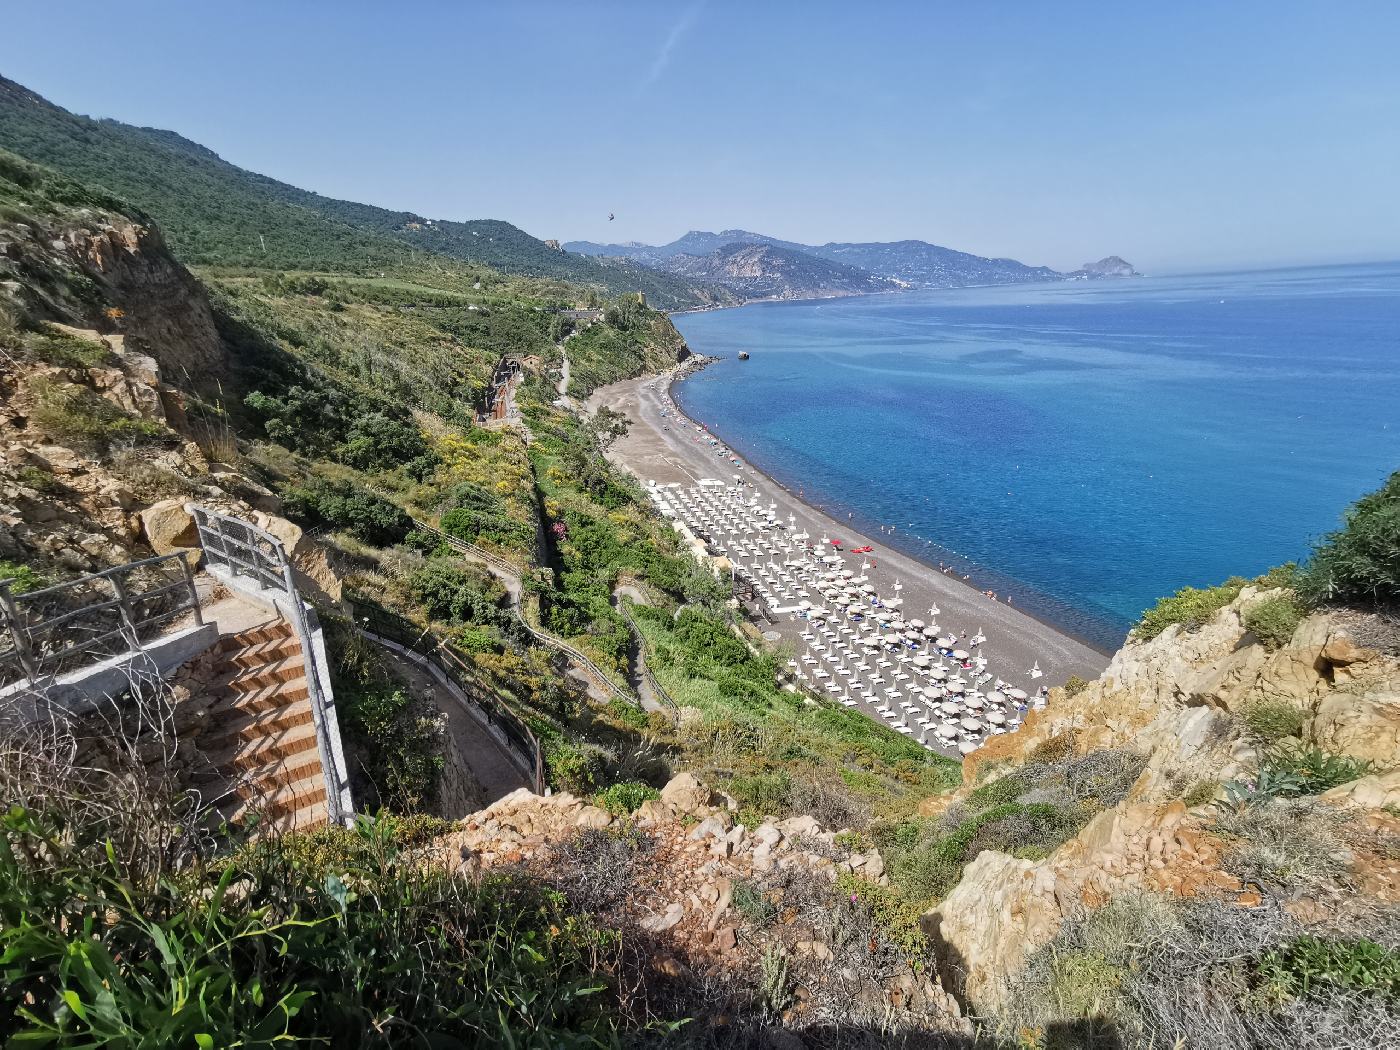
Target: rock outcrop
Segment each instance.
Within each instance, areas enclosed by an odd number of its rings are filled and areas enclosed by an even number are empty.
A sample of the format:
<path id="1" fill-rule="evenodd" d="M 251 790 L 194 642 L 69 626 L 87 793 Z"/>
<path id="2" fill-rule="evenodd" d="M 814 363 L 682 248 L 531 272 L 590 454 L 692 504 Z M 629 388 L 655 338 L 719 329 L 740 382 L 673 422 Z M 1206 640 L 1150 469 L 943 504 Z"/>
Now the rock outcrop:
<path id="1" fill-rule="evenodd" d="M 1339 616 L 1317 613 L 1302 620 L 1287 643 L 1270 652 L 1243 625 L 1247 609 L 1272 594 L 1247 586 L 1236 600 L 1194 631 L 1174 625 L 1149 641 L 1129 640 L 1100 678 L 1072 697 L 1053 689 L 1046 709 L 1031 714 L 1021 732 L 993 738 L 964 763 L 964 788 L 929 801 L 922 812 L 933 815 L 963 798 L 973 787 L 1047 755 L 1122 749 L 1146 755 L 1147 763 L 1124 802 L 1098 815 L 1082 831 L 1041 861 L 1022 860 L 994 851 L 983 852 L 965 868 L 961 881 L 924 919 L 924 928 L 937 945 L 946 985 L 980 1009 L 995 1010 L 1007 994 L 1008 982 L 1031 953 L 1052 939 L 1066 920 L 1128 892 L 1150 891 L 1187 897 L 1210 896 L 1252 907 L 1259 899 L 1221 864 L 1229 845 L 1217 837 L 1206 802 L 1229 780 L 1251 778 L 1260 757 L 1243 717 L 1257 704 L 1288 705 L 1298 709 L 1300 743 L 1372 763 L 1376 772 L 1323 794 L 1322 801 L 1392 821 L 1383 809 L 1400 800 L 1400 659 L 1356 644 Z M 1199 807 L 1189 812 L 1181 798 L 1193 794 Z"/>

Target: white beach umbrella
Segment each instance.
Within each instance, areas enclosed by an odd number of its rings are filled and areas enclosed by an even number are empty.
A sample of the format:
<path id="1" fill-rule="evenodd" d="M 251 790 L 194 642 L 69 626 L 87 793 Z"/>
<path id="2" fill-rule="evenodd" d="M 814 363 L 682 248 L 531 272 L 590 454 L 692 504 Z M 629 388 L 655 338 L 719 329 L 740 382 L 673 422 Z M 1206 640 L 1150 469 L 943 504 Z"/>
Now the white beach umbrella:
<path id="1" fill-rule="evenodd" d="M 947 692 L 957 694 L 964 692 L 965 686 L 962 682 L 954 681 L 949 681 L 946 686 Z"/>
<path id="2" fill-rule="evenodd" d="M 981 710 L 984 706 L 984 702 L 980 695 L 974 693 L 967 696 L 965 702 L 968 708 L 977 710 Z"/>
<path id="3" fill-rule="evenodd" d="M 956 715 L 962 712 L 962 706 L 955 701 L 944 701 L 939 706 L 939 710 L 943 713 L 949 715 Z"/>
<path id="4" fill-rule="evenodd" d="M 951 739 L 957 736 L 958 731 L 955 725 L 944 725 L 940 726 L 935 732 L 937 736 L 946 739 Z"/>
<path id="5" fill-rule="evenodd" d="M 961 754 L 966 755 L 973 753 L 978 747 L 977 743 L 970 741 L 964 741 L 958 744 L 958 749 Z"/>
<path id="6" fill-rule="evenodd" d="M 983 723 L 974 718 L 969 717 L 961 720 L 959 724 L 961 728 L 969 732 L 977 732 L 984 728 Z"/>
<path id="7" fill-rule="evenodd" d="M 954 659 L 961 660 L 966 660 L 970 654 L 964 650 L 958 649 L 960 650 L 953 650 L 952 655 Z"/>
<path id="8" fill-rule="evenodd" d="M 985 716 L 988 722 L 997 726 L 1005 725 L 1006 721 L 1005 715 L 999 712 L 991 712 Z"/>
<path id="9" fill-rule="evenodd" d="M 1014 688 L 1007 691 L 1006 695 L 1012 699 L 1018 701 L 1023 701 L 1027 699 L 1027 693 L 1019 688 Z"/>
<path id="10" fill-rule="evenodd" d="M 986 698 L 989 703 L 996 704 L 1000 704 L 1006 702 L 1006 695 L 997 690 L 992 690 L 986 694 Z"/>

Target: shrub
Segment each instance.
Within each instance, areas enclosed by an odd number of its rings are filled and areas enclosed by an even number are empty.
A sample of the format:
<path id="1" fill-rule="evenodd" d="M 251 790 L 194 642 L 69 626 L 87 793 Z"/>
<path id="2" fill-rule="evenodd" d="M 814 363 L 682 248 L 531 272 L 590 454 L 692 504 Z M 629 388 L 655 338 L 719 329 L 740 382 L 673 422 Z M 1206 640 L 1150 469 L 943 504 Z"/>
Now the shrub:
<path id="1" fill-rule="evenodd" d="M 582 746 L 556 739 L 546 738 L 545 742 L 547 775 L 552 788 L 586 796 L 597 790 L 603 778 L 606 764 L 601 750 L 591 746 Z"/>
<path id="2" fill-rule="evenodd" d="M 86 387 L 44 379 L 35 379 L 31 384 L 35 404 L 30 416 L 32 422 L 53 439 L 88 453 L 103 454 L 116 444 L 147 445 L 160 442 L 173 436 L 162 423 L 132 416 Z"/>
<path id="3" fill-rule="evenodd" d="M 412 520 L 400 508 L 351 481 L 314 478 L 303 485 L 287 488 L 282 493 L 285 509 L 289 516 L 316 525 L 327 525 L 344 531 L 366 543 L 381 547 L 391 546 L 403 540 L 412 528 Z"/>
<path id="4" fill-rule="evenodd" d="M 1328 535 L 1315 547 L 1311 558 L 1300 575 L 1297 588 L 1304 599 L 1312 603 L 1333 602 L 1357 605 L 1364 608 L 1392 608 L 1400 604 L 1400 470 L 1391 475 L 1380 489 L 1363 497 L 1346 512 L 1343 528 Z"/>
<path id="5" fill-rule="evenodd" d="M 359 744 L 360 760 L 382 806 L 397 812 L 415 812 L 429 807 L 435 802 L 438 779 L 443 767 L 443 730 L 432 706 L 395 687 L 378 685 L 338 690 L 338 705 L 343 713 L 347 734 Z"/>
<path id="6" fill-rule="evenodd" d="M 347 437 L 339 449 L 339 457 L 343 462 L 362 470 L 388 469 L 396 466 L 413 464 L 414 469 L 410 472 L 420 477 L 430 468 L 435 459 L 418 428 L 412 421 L 400 421 L 381 411 L 371 411 L 355 417 L 350 424 Z"/>
<path id="7" fill-rule="evenodd" d="M 624 815 L 634 813 L 645 801 L 660 799 L 660 792 L 649 785 L 636 781 L 628 781 L 611 785 L 594 796 L 594 804 L 616 815 Z"/>
<path id="8" fill-rule="evenodd" d="M 1277 747 L 1266 753 L 1263 768 L 1273 772 L 1287 774 L 1297 779 L 1299 787 L 1287 794 L 1315 795 L 1360 778 L 1373 770 L 1373 763 L 1349 756 L 1331 753 L 1314 746 L 1300 744 Z"/>
<path id="9" fill-rule="evenodd" d="M 1305 613 L 1291 594 L 1280 594 L 1265 598 L 1246 609 L 1242 617 L 1243 625 L 1270 651 L 1279 649 L 1290 641 Z"/>
<path id="10" fill-rule="evenodd" d="M 1256 974 L 1276 996 L 1292 998 L 1306 996 L 1320 985 L 1330 989 L 1379 993 L 1394 998 L 1400 998 L 1400 952 L 1390 950 L 1368 939 L 1330 940 L 1305 935 L 1293 939 L 1263 955 L 1256 964 Z"/>
<path id="11" fill-rule="evenodd" d="M 1247 581 L 1239 577 L 1233 577 L 1224 584 L 1211 588 L 1184 587 L 1173 595 L 1160 599 L 1154 607 L 1144 612 L 1139 622 L 1132 630 L 1133 636 L 1144 640 L 1154 638 L 1170 626 L 1179 624 L 1187 630 L 1193 630 L 1208 621 L 1219 611 L 1237 598 Z"/>
<path id="12" fill-rule="evenodd" d="M 1067 696 L 1072 697 L 1077 695 L 1086 689 L 1090 683 L 1078 675 L 1071 675 L 1067 680 L 1063 687 Z"/>
<path id="13" fill-rule="evenodd" d="M 611 936 L 566 911 L 564 897 L 519 878 L 495 876 L 477 882 L 442 868 L 424 866 L 401 854 L 391 831 L 374 820 L 324 835 L 341 841 L 323 854 L 298 848 L 297 838 L 266 838 L 231 860 L 186 868 L 170 877 L 150 878 L 131 870 L 117 849 L 96 865 L 42 815 L 14 808 L 0 818 L 0 944 L 0 1015 L 5 1035 L 16 1045 L 221 1047 L 319 1044 L 346 1048 L 486 1044 L 538 1048 L 607 1045 L 618 1025 L 615 997 L 602 996 L 594 965 Z"/>
<path id="14" fill-rule="evenodd" d="M 1247 706 L 1243 712 L 1244 722 L 1252 736 L 1263 743 L 1272 744 L 1285 738 L 1299 736 L 1305 721 L 1305 713 L 1295 705 L 1285 700 L 1261 700 Z"/>
<path id="15" fill-rule="evenodd" d="M 747 920 L 759 928 L 764 928 L 771 924 L 777 915 L 777 907 L 769 896 L 758 883 L 746 878 L 738 878 L 733 881 L 732 894 L 732 906 Z"/>
<path id="16" fill-rule="evenodd" d="M 17 595 L 40 589 L 48 584 L 45 578 L 31 567 L 27 565 L 0 560 L 0 579 L 10 581 L 10 592 Z"/>
<path id="17" fill-rule="evenodd" d="M 728 786 L 728 792 L 742 805 L 762 816 L 774 815 L 779 816 L 786 814 L 791 809 L 793 786 L 791 775 L 784 771 L 773 773 L 760 773 L 732 778 Z"/>

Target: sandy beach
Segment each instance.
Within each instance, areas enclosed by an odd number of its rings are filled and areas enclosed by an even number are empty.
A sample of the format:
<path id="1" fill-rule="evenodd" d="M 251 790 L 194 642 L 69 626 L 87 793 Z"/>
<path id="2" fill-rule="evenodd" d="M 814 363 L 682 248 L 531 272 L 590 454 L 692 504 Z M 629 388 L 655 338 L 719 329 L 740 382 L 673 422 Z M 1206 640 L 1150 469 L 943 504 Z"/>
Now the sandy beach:
<path id="1" fill-rule="evenodd" d="M 875 566 L 868 572 L 883 593 L 898 579 L 902 584 L 906 615 L 926 618 L 931 605 L 942 610 L 936 618 L 944 628 L 965 635 L 981 630 L 988 639 L 981 651 L 989 658 L 989 669 L 1012 684 L 1032 692 L 1041 685 L 1059 685 L 1072 675 L 1093 679 L 1108 665 L 1108 656 L 1003 601 L 995 601 L 957 578 L 885 546 L 880 536 L 862 533 L 808 505 L 733 452 L 737 465 L 719 455 L 715 446 L 696 440 L 696 431 L 677 423 L 668 390 L 678 374 L 674 371 L 601 387 L 584 404 L 590 414 L 605 406 L 626 416 L 632 422 L 628 433 L 608 449 L 609 459 L 645 483 L 696 485 L 701 478 L 731 479 L 737 473 L 758 490 L 764 503 L 777 502 L 780 520 L 792 516 L 815 537 L 823 534 L 844 539 L 848 548 L 870 545 Z M 775 624 L 763 623 L 764 630 L 776 630 L 795 644 L 805 622 L 780 617 Z M 1037 663 L 1044 676 L 1035 680 L 1027 673 Z"/>

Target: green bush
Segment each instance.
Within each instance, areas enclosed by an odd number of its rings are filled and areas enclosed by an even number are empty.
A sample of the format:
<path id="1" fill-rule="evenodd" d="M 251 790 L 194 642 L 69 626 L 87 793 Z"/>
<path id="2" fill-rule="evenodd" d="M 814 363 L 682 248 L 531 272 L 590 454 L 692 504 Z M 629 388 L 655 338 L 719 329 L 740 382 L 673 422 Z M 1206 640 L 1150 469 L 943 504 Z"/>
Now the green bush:
<path id="1" fill-rule="evenodd" d="M 411 517 L 389 501 L 350 481 L 314 478 L 304 484 L 287 488 L 282 493 L 284 508 L 289 516 L 306 523 L 341 529 L 364 542 L 381 547 L 391 546 L 403 540 L 413 528 Z"/>
<path id="2" fill-rule="evenodd" d="M 1238 576 L 1232 577 L 1219 586 L 1201 589 L 1187 586 L 1171 596 L 1160 599 L 1154 607 L 1144 612 L 1139 622 L 1132 630 L 1132 637 L 1143 640 L 1154 638 L 1168 627 L 1177 624 L 1189 631 L 1194 630 L 1210 620 L 1215 614 L 1235 600 L 1246 586 L 1253 585 L 1262 589 L 1273 589 L 1293 586 L 1296 580 L 1296 568 L 1290 563 L 1275 568 L 1251 581 Z"/>
<path id="3" fill-rule="evenodd" d="M 784 770 L 772 773 L 760 773 L 732 778 L 728 786 L 728 791 L 743 807 L 747 807 L 761 816 L 775 815 L 780 816 L 787 813 L 792 801 L 793 783 L 791 775 Z"/>
<path id="4" fill-rule="evenodd" d="M 633 813 L 646 801 L 660 799 L 660 792 L 649 785 L 636 781 L 628 781 L 614 784 L 595 795 L 593 799 L 594 804 L 616 815 L 625 815 Z"/>
<path id="5" fill-rule="evenodd" d="M 355 830 L 325 831 L 319 849 L 302 850 L 295 839 L 265 839 L 227 861 L 195 866 L 168 877 L 150 878 L 127 867 L 120 851 L 109 848 L 105 864 L 76 848 L 64 829 L 17 807 L 0 817 L 0 1029 L 12 1045 L 54 1046 L 248 1048 L 314 1044 L 347 1048 L 494 1045 L 537 1048 L 608 1045 L 617 1027 L 617 1006 L 592 968 L 615 937 L 567 911 L 563 897 L 514 876 L 473 879 L 402 856 L 392 829 L 364 819 Z"/>
<path id="6" fill-rule="evenodd" d="M 443 734 L 434 707 L 397 688 L 384 685 L 337 690 L 337 704 L 341 711 L 347 735 L 359 744 L 360 759 L 381 805 L 395 812 L 409 813 L 429 808 L 435 802 L 438 779 L 444 765 Z"/>
<path id="7" fill-rule="evenodd" d="M 1291 794 L 1315 795 L 1360 778 L 1373 770 L 1373 763 L 1349 756 L 1331 753 L 1310 745 L 1299 744 L 1274 748 L 1265 754 L 1264 769 L 1297 778 L 1300 787 Z"/>
<path id="8" fill-rule="evenodd" d="M 1066 695 L 1072 697 L 1077 695 L 1089 686 L 1090 683 L 1078 675 L 1071 675 L 1066 681 L 1063 687 Z"/>
<path id="9" fill-rule="evenodd" d="M 770 897 L 759 884 L 750 879 L 736 878 L 733 883 L 732 892 L 732 904 L 736 911 L 751 923 L 761 929 L 770 925 L 777 916 L 777 908 Z"/>
<path id="10" fill-rule="evenodd" d="M 1346 512 L 1343 528 L 1330 534 L 1316 546 L 1298 581 L 1299 594 L 1311 604 L 1328 603 L 1352 604 L 1365 608 L 1393 608 L 1400 604 L 1400 470 L 1391 475 L 1380 489 L 1363 497 Z"/>
<path id="11" fill-rule="evenodd" d="M 1328 940 L 1312 936 L 1300 936 L 1263 955 L 1255 966 L 1257 977 L 1277 996 L 1283 998 L 1302 998 L 1312 993 L 1333 990 L 1376 993 L 1393 998 L 1400 998 L 1400 954 L 1368 939 L 1344 940 Z"/>
<path id="12" fill-rule="evenodd" d="M 48 584 L 45 578 L 28 565 L 4 561 L 0 561 L 0 579 L 10 581 L 10 592 L 17 595 L 40 589 Z"/>
<path id="13" fill-rule="evenodd" d="M 1281 594 L 1268 597 L 1252 605 L 1245 610 L 1242 618 L 1243 624 L 1268 650 L 1273 651 L 1286 645 L 1303 619 L 1304 611 L 1291 594 Z"/>
<path id="14" fill-rule="evenodd" d="M 1304 711 L 1288 701 L 1282 700 L 1261 700 L 1247 706 L 1243 712 L 1243 719 L 1252 736 L 1261 742 L 1272 744 L 1286 738 L 1300 736 L 1306 717 Z"/>

